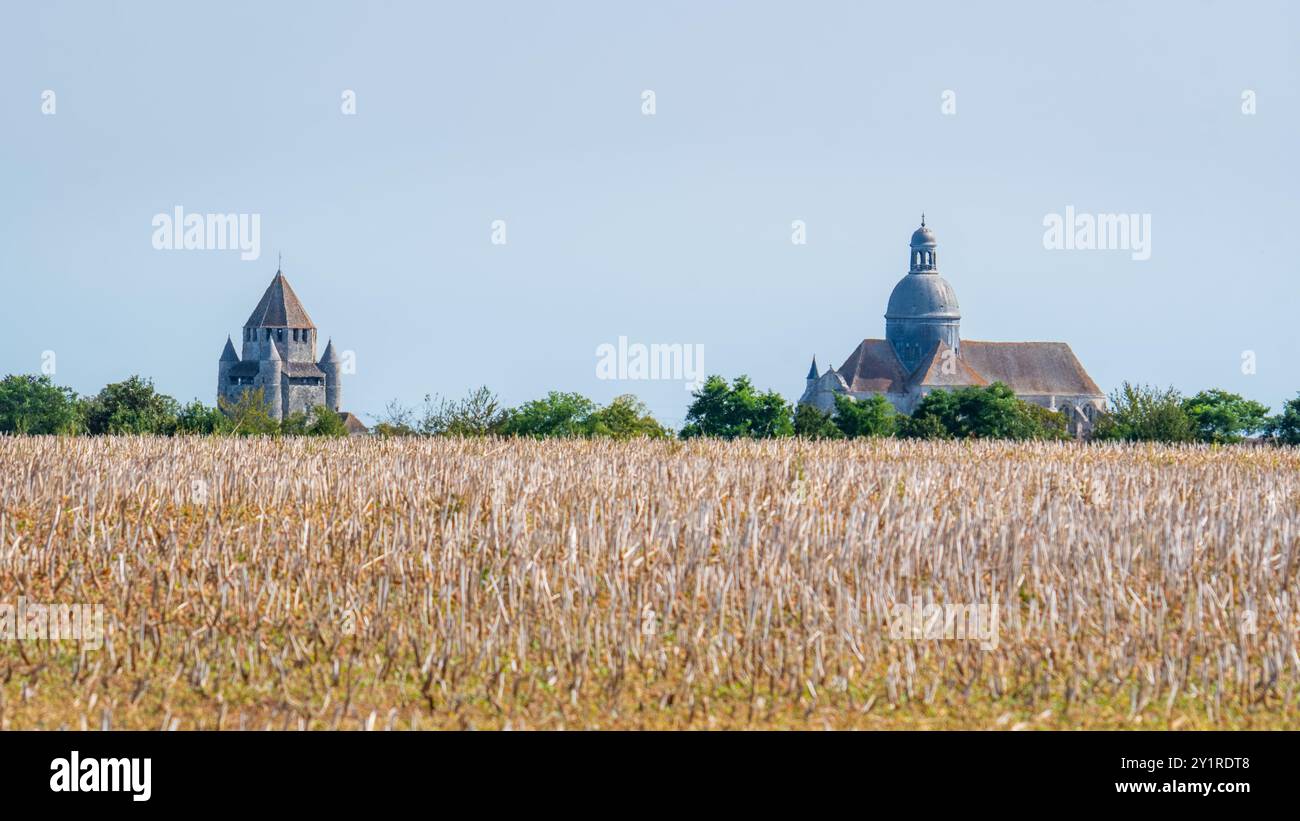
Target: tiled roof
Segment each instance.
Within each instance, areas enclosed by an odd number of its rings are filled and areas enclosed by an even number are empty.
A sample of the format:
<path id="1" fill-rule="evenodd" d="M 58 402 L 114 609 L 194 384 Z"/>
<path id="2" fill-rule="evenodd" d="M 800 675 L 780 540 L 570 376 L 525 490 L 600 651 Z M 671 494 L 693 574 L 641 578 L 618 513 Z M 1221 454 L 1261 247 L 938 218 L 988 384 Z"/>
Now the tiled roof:
<path id="1" fill-rule="evenodd" d="M 1088 375 L 1068 344 L 1057 342 L 987 342 L 962 340 L 961 345 L 961 358 L 990 382 L 1001 381 L 1019 395 L 1082 395 L 1103 396 L 1102 391 Z"/>
<path id="2" fill-rule="evenodd" d="M 340 412 L 340 415 L 350 435 L 369 433 L 368 428 L 362 423 L 360 419 L 350 412 Z"/>
<path id="3" fill-rule="evenodd" d="M 921 361 L 909 379 L 909 385 L 919 387 L 952 388 L 971 386 L 985 386 L 990 382 L 973 369 L 944 342 L 940 340 Z"/>
<path id="4" fill-rule="evenodd" d="M 283 363 L 282 368 L 284 375 L 291 377 L 319 377 L 323 379 L 325 375 L 315 363 L 310 362 L 288 361 Z"/>
<path id="5" fill-rule="evenodd" d="M 278 270 L 244 327 L 270 327 L 315 328 L 298 298 L 282 273 Z"/>
<path id="6" fill-rule="evenodd" d="M 852 392 L 905 393 L 913 387 L 955 387 L 1003 382 L 1019 395 L 1074 395 L 1103 396 L 1102 392 L 1088 375 L 1067 344 L 1055 342 L 987 342 L 962 340 L 960 351 L 953 364 L 954 373 L 945 373 L 943 352 L 950 349 L 941 342 L 933 348 L 910 376 L 898 359 L 891 344 L 887 340 L 865 339 L 838 370 Z"/>
<path id="7" fill-rule="evenodd" d="M 864 392 L 902 393 L 906 391 L 907 372 L 899 361 L 890 342 L 878 339 L 865 339 L 837 370 L 853 393 Z"/>

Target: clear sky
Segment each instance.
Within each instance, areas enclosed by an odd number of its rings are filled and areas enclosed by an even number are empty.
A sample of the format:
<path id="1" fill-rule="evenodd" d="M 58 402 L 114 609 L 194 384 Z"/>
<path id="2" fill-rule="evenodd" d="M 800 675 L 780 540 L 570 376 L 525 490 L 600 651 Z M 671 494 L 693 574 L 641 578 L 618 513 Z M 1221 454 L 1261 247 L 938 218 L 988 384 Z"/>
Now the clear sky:
<path id="1" fill-rule="evenodd" d="M 344 380 L 344 406 L 368 419 L 394 397 L 414 405 L 428 392 L 456 396 L 485 383 L 512 405 L 560 388 L 602 400 L 633 391 L 664 421 L 679 425 L 690 396 L 681 383 L 597 380 L 595 348 L 625 335 L 631 342 L 703 344 L 705 369 L 799 396 L 811 354 L 838 366 L 863 337 L 883 337 L 885 300 L 907 266 L 907 241 L 923 209 L 938 238 L 940 267 L 960 298 L 964 339 L 1067 341 L 1105 392 L 1127 379 L 1193 390 L 1219 385 L 1276 406 L 1300 390 L 1297 264 L 1300 10 L 1285 2 L 1020 3 L 455 3 L 82 2 L 7 5 L 0 50 L 0 373 L 40 371 L 43 351 L 56 352 L 56 380 L 84 394 L 138 372 L 178 399 L 214 402 L 217 360 L 228 333 L 235 338 L 284 255 L 284 270 L 324 337 L 355 353 L 358 372 Z M 260 214 L 261 258 L 244 262 L 236 250 L 155 250 L 151 219 L 178 206 L 187 212 Z M 1078 212 L 1150 214 L 1151 259 L 1136 261 L 1127 250 L 1046 250 L 1043 218 L 1071 206 Z M 507 244 L 492 244 L 492 220 L 505 220 Z M 806 223 L 807 244 L 791 243 L 793 220 Z M 342 113 L 343 90 L 356 92 L 356 115 Z M 1242 374 L 1242 352 L 1254 351 L 1257 373 Z M 42 113 L 43 91 L 54 91 L 55 114 Z M 655 114 L 643 114 L 643 90 L 654 91 Z M 1254 91 L 1255 114 L 1243 114 L 1243 91 Z M 955 92 L 956 114 L 944 113 L 944 91 Z"/>

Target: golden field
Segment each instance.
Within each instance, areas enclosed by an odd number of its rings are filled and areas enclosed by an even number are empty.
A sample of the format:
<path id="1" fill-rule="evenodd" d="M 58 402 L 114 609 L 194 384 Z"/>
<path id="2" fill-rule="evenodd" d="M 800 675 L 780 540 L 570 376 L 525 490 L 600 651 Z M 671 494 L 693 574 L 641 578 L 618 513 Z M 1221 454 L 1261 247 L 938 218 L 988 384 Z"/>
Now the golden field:
<path id="1" fill-rule="evenodd" d="M 878 441 L 660 442 L 377 439 L 0 438 L 0 601 L 103 605 L 103 645 L 38 639 L 0 641 L 0 728 L 529 728 L 1296 728 L 1298 722 L 1297 549 L 1300 544 L 1300 450 L 1284 449 Z M 997 642 L 893 634 L 897 604 L 996 604 Z"/>

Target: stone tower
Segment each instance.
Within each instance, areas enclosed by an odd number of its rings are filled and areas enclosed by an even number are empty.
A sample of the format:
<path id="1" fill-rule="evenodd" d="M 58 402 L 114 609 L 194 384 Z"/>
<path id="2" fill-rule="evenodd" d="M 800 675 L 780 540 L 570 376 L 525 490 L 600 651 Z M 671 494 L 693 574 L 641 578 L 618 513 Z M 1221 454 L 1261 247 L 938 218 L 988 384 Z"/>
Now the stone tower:
<path id="1" fill-rule="evenodd" d="M 910 244 L 909 272 L 895 287 L 889 299 L 886 314 L 886 340 L 890 342 L 899 360 L 908 371 L 913 370 L 937 342 L 942 342 L 960 355 L 960 311 L 953 287 L 939 274 L 937 263 L 937 244 L 933 231 L 926 227 L 923 215 L 921 226 L 913 233 Z"/>
<path id="2" fill-rule="evenodd" d="M 319 369 L 323 372 L 325 380 L 325 404 L 334 411 L 341 411 L 341 389 L 342 363 L 330 339 L 318 365 Z"/>
<path id="3" fill-rule="evenodd" d="M 245 391 L 262 389 L 271 416 L 278 420 L 294 413 L 309 412 L 322 404 L 336 411 L 341 409 L 341 363 L 331 344 L 318 364 L 315 357 L 317 330 L 282 272 L 278 271 L 243 327 L 242 356 L 237 356 L 229 338 L 220 358 L 218 380 L 218 398 L 234 404 Z"/>

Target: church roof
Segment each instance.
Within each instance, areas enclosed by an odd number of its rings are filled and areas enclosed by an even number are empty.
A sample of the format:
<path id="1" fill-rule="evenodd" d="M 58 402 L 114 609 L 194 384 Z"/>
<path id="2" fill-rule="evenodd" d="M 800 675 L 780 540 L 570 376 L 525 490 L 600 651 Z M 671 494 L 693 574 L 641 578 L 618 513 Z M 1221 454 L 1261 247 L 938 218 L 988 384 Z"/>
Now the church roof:
<path id="1" fill-rule="evenodd" d="M 350 412 L 340 412 L 339 414 L 343 421 L 349 435 L 356 435 L 368 433 L 368 429 L 360 419 Z"/>
<path id="2" fill-rule="evenodd" d="M 290 361 L 283 364 L 283 374 L 289 377 L 317 377 L 324 378 L 325 375 L 315 363 L 309 362 Z"/>
<path id="3" fill-rule="evenodd" d="M 909 378 L 909 385 L 917 387 L 952 388 L 971 386 L 987 386 L 989 381 L 953 352 L 950 346 L 940 339 L 920 362 Z"/>
<path id="4" fill-rule="evenodd" d="M 257 376 L 259 372 L 259 366 L 258 362 L 251 360 L 246 360 L 232 366 L 229 372 L 230 376 L 251 378 Z"/>
<path id="5" fill-rule="evenodd" d="M 282 272 L 278 271 L 261 298 L 244 327 L 269 327 L 316 328 Z"/>
<path id="6" fill-rule="evenodd" d="M 806 378 L 809 379 L 816 379 L 819 375 L 817 370 L 817 366 L 815 356 L 814 356 L 811 364 L 810 369 Z"/>
<path id="7" fill-rule="evenodd" d="M 891 344 L 884 340 L 866 338 L 837 370 L 852 392 L 874 392 L 901 393 L 905 391 L 908 374 L 899 361 Z"/>
<path id="8" fill-rule="evenodd" d="M 1088 375 L 1068 344 L 1057 342 L 987 342 L 962 340 L 961 345 L 961 358 L 988 380 L 1003 382 L 1019 395 L 1083 395 L 1102 396 L 1102 391 Z"/>
<path id="9" fill-rule="evenodd" d="M 1002 382 L 1019 395 L 1102 396 L 1102 392 L 1088 375 L 1067 344 L 1054 342 L 1031 342 L 1009 343 L 962 340 L 959 355 L 951 360 L 945 360 L 944 351 L 951 349 L 942 341 L 934 345 L 910 375 L 898 359 L 892 345 L 887 340 L 865 339 L 838 370 L 851 392 L 904 393 L 916 388 L 953 388 Z M 944 362 L 952 361 L 951 373 L 945 373 Z"/>

